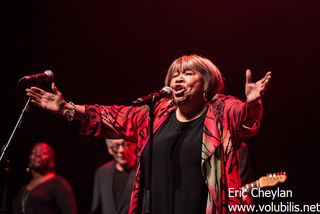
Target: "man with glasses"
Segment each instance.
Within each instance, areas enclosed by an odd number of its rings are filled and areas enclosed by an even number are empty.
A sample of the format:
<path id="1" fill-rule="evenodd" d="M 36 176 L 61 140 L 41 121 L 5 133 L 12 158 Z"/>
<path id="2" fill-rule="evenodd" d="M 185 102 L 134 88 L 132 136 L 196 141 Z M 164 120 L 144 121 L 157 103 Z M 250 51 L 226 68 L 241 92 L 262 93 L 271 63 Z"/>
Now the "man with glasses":
<path id="1" fill-rule="evenodd" d="M 94 182 L 94 187 L 92 204 L 91 213 L 116 214 L 123 214 L 128 212 L 133 185 L 136 168 L 136 144 L 128 142 L 122 139 L 107 139 L 105 140 L 108 152 L 112 157 L 113 155 L 114 160 L 104 164 L 96 170 Z"/>

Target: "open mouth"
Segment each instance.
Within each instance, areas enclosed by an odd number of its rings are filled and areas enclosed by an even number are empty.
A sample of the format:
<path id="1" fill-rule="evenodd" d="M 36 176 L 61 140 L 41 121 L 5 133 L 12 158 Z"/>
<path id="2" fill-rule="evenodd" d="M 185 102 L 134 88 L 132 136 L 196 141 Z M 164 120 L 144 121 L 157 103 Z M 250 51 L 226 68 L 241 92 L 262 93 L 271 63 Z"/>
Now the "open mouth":
<path id="1" fill-rule="evenodd" d="M 174 87 L 174 95 L 177 97 L 183 96 L 186 90 L 185 87 L 182 86 L 182 85 L 178 85 Z"/>

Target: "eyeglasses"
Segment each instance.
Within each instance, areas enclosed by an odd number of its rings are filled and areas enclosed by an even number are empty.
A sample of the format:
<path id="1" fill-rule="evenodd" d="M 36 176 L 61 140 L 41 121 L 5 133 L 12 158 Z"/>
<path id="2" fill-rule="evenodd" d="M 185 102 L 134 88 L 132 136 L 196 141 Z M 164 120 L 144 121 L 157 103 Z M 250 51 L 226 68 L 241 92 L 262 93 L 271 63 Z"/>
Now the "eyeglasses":
<path id="1" fill-rule="evenodd" d="M 131 145 L 127 143 L 123 143 L 121 144 L 114 144 L 110 147 L 115 151 L 118 152 L 119 151 L 121 146 L 124 148 L 122 149 L 128 149 L 130 146 Z"/>

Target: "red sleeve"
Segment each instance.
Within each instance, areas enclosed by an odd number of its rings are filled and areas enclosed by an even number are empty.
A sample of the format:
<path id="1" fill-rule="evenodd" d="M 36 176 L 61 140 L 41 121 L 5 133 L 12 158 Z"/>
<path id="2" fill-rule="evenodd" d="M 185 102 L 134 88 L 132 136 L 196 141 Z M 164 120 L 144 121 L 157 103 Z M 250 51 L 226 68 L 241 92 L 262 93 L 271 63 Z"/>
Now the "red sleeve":
<path id="1" fill-rule="evenodd" d="M 262 118 L 263 109 L 262 108 L 261 99 L 251 103 L 243 102 L 231 96 L 227 96 L 225 100 L 225 106 L 223 114 L 225 119 L 224 121 L 231 132 L 240 138 L 247 138 L 252 136 L 256 134 L 259 129 Z"/>
<path id="2" fill-rule="evenodd" d="M 119 106 L 115 105 L 111 106 L 105 106 L 96 105 L 92 106 L 85 106 L 85 119 L 82 120 L 81 124 L 80 133 L 84 135 L 89 135 L 97 137 L 114 137 L 114 133 L 117 136 L 132 142 L 137 142 L 137 127 L 139 127 L 140 123 L 146 119 L 148 110 L 147 106 L 140 107 L 126 106 Z"/>

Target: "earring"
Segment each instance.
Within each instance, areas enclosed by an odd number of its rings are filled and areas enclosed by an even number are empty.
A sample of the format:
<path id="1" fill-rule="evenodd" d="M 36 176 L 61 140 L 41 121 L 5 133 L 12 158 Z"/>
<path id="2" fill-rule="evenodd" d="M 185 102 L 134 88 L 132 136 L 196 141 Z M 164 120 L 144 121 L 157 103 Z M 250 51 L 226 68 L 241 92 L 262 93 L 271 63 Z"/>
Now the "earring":
<path id="1" fill-rule="evenodd" d="M 206 103 L 208 101 L 208 97 L 206 91 L 203 92 L 203 97 Z"/>
<path id="2" fill-rule="evenodd" d="M 173 97 L 171 97 L 171 101 L 175 106 L 176 104 L 176 102 L 175 102 Z"/>

